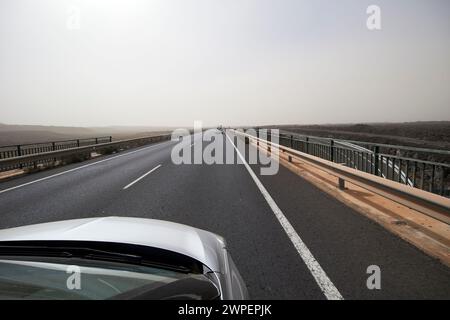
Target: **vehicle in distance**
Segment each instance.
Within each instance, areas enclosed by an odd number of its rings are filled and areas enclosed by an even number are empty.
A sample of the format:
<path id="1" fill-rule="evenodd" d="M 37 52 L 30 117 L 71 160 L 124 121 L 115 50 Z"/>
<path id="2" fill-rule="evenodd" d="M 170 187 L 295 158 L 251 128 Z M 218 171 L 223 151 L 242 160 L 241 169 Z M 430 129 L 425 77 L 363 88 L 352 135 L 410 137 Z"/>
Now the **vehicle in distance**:
<path id="1" fill-rule="evenodd" d="M 0 299 L 162 299 L 211 300 L 248 299 L 248 293 L 245 285 L 228 252 L 223 238 L 213 233 L 180 224 L 158 220 L 136 218 L 104 217 L 53 222 L 0 230 Z"/>

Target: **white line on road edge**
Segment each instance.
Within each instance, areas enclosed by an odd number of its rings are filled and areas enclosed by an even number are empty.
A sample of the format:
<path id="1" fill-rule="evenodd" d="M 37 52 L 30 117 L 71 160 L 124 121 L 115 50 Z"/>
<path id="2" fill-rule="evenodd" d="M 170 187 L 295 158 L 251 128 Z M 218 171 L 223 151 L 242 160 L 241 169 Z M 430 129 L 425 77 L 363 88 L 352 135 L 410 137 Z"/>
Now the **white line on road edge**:
<path id="1" fill-rule="evenodd" d="M 343 300 L 342 296 L 327 275 L 295 230 L 263 185 L 250 167 L 247 162 L 228 135 L 226 135 L 228 139 L 233 146 L 256 184 L 278 220 L 291 241 L 313 276 L 315 280 L 328 300 Z"/>
<path id="2" fill-rule="evenodd" d="M 124 187 L 123 190 L 126 190 L 127 189 L 142 179 L 156 170 L 161 167 L 161 164 L 159 164 L 159 165 L 152 169 L 148 172 L 143 175 L 129 184 Z"/>
<path id="3" fill-rule="evenodd" d="M 132 154 L 162 145 L 164 143 L 157 143 L 159 144 L 149 146 L 147 147 L 136 150 L 126 153 L 115 156 L 95 162 L 61 172 L 35 180 L 19 185 L 9 188 L 2 190 L 0 190 L 0 194 L 20 188 L 29 185 L 49 179 L 69 173 L 75 171 L 88 167 L 108 161 L 125 156 Z"/>

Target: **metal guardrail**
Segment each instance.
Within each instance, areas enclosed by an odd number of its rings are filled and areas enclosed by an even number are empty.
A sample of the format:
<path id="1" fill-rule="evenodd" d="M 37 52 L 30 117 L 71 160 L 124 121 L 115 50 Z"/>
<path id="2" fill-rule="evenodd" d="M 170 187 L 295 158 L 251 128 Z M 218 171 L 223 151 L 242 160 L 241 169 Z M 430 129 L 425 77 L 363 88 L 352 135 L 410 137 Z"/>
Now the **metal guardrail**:
<path id="1" fill-rule="evenodd" d="M 168 140 L 172 137 L 169 133 L 168 135 L 163 135 L 130 139 L 111 142 L 98 143 L 84 146 L 78 146 L 57 150 L 46 151 L 38 153 L 22 155 L 11 158 L 0 159 L 0 171 L 6 171 L 20 168 L 24 169 L 29 168 L 35 168 L 39 165 L 49 165 L 59 160 L 63 161 L 71 157 L 82 157 L 89 158 L 92 152 L 104 152 L 109 150 L 111 151 L 119 149 L 124 149 L 136 147 L 156 142 Z"/>
<path id="2" fill-rule="evenodd" d="M 273 152 L 273 147 L 278 148 L 289 155 L 289 161 L 294 156 L 321 170 L 339 178 L 339 186 L 343 187 L 343 181 L 347 181 L 358 186 L 413 209 L 432 217 L 445 223 L 450 225 L 450 199 L 435 194 L 375 175 L 369 172 L 360 171 L 356 168 L 348 167 L 344 165 L 315 155 L 320 152 L 331 151 L 329 145 L 322 145 L 313 147 L 317 150 L 307 150 L 313 154 L 304 152 L 295 148 L 299 146 L 294 143 L 288 147 L 281 144 L 270 143 L 270 139 L 266 140 L 236 130 L 235 133 L 256 141 L 260 144 L 265 144 L 270 152 Z M 327 153 L 331 157 L 332 153 Z M 307 148 L 308 144 L 303 146 Z"/>
<path id="3" fill-rule="evenodd" d="M 37 143 L 22 144 L 18 145 L 0 146 L 0 159 L 4 159 L 18 157 L 25 155 L 35 154 L 40 153 L 61 150 L 103 143 L 108 142 L 112 142 L 112 136 L 108 136 L 106 137 L 100 137 L 79 139 L 65 140 Z"/>
<path id="4" fill-rule="evenodd" d="M 355 141 L 297 135 L 290 133 L 280 133 L 278 136 L 280 144 L 305 153 L 359 170 L 413 187 L 450 198 L 450 164 L 446 163 L 427 160 L 427 156 L 432 154 L 450 159 L 450 150 L 444 150 L 420 148 Z M 268 129 L 268 138 L 270 141 L 270 133 Z"/>

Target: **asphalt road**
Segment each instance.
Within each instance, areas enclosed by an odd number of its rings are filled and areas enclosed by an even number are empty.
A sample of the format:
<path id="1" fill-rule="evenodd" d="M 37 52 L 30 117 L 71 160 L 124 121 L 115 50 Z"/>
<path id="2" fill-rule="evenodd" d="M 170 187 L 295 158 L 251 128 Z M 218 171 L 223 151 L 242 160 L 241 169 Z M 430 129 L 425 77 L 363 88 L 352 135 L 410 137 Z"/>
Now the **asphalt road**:
<path id="1" fill-rule="evenodd" d="M 287 232 L 274 212 L 273 204 L 278 208 L 320 267 L 322 272 L 345 299 L 450 299 L 450 269 L 315 187 L 282 166 L 274 176 L 260 176 L 258 164 L 249 166 L 267 192 L 265 197 L 244 164 L 222 165 L 174 165 L 171 160 L 171 151 L 175 143 L 169 141 L 121 153 L 30 175 L 0 183 L 0 229 L 44 222 L 87 217 L 118 216 L 153 218 L 177 222 L 208 230 L 224 236 L 228 243 L 229 250 L 248 287 L 251 297 L 257 299 L 325 299 L 324 290 L 318 285 L 317 276 L 311 269 L 311 261 L 306 261 L 292 240 L 293 236 Z M 369 290 L 365 284 L 369 276 L 366 272 L 369 265 L 378 265 L 381 271 L 381 290 Z M 218 133 L 218 137 L 224 140 L 224 145 L 230 147 L 230 141 Z M 197 135 L 194 143 L 202 143 Z M 147 173 L 146 177 L 134 182 Z M 268 202 L 267 195 L 273 203 Z"/>

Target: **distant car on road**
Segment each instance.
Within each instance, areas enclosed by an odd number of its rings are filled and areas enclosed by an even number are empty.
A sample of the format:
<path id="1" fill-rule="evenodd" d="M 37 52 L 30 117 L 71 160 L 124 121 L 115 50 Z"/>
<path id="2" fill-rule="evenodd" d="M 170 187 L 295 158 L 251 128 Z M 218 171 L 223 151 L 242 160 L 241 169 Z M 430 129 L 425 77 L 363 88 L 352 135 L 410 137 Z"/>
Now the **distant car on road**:
<path id="1" fill-rule="evenodd" d="M 248 295 L 246 287 L 227 249 L 223 238 L 213 233 L 180 224 L 158 220 L 136 218 L 106 217 L 60 221 L 0 230 L 0 299 L 186 299 L 190 300 L 231 299 L 247 299 Z"/>

